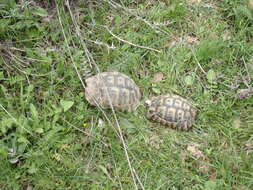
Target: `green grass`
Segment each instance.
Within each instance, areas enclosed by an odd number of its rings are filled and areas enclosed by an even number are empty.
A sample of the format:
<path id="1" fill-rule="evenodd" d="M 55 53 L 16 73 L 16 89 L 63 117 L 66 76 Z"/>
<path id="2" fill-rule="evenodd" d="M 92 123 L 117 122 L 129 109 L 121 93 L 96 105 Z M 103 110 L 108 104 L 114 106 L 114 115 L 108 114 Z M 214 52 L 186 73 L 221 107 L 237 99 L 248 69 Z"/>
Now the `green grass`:
<path id="1" fill-rule="evenodd" d="M 143 97 L 141 106 L 133 113 L 116 113 L 128 147 L 128 151 L 132 166 L 136 171 L 145 189 L 152 190 L 229 190 L 233 189 L 248 190 L 253 189 L 253 96 L 243 99 L 237 98 L 238 89 L 245 89 L 252 85 L 253 69 L 252 55 L 253 51 L 253 10 L 248 7 L 247 1 L 237 0 L 209 1 L 203 0 L 198 4 L 186 0 L 140 1 L 121 0 L 116 2 L 127 9 L 116 8 L 102 0 L 89 4 L 84 1 L 71 1 L 71 9 L 79 28 L 82 37 L 97 65 L 102 72 L 116 70 L 131 76 L 141 89 Z M 104 110 L 112 124 L 106 120 L 101 110 L 88 104 L 84 96 L 84 90 L 73 66 L 76 65 L 82 76 L 86 73 L 97 73 L 95 67 L 90 68 L 83 44 L 64 1 L 57 1 L 57 5 L 48 1 L 34 1 L 16 3 L 11 0 L 0 2 L 0 164 L 0 189 L 25 189 L 29 187 L 36 189 L 135 189 L 122 144 L 114 129 L 116 125 L 111 110 Z M 193 101 L 199 111 L 196 123 L 192 130 L 188 132 L 177 131 L 153 124 L 145 118 L 144 100 L 156 94 L 176 93 Z M 165 80 L 154 83 L 153 75 L 162 71 Z M 156 49 L 161 53 L 138 47 L 138 45 Z M 118 38 L 128 41 L 137 45 L 121 42 Z M 48 23 L 42 18 L 50 18 Z M 111 35 L 106 26 L 115 36 Z"/>

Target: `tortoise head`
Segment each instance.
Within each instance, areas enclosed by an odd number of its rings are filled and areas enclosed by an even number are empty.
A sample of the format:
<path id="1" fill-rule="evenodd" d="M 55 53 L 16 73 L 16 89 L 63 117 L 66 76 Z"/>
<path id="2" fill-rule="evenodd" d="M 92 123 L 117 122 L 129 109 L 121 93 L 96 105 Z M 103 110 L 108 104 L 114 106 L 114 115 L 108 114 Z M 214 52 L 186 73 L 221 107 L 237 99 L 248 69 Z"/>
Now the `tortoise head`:
<path id="1" fill-rule="evenodd" d="M 146 99 L 145 104 L 148 108 L 146 116 L 148 119 L 152 119 L 152 118 L 155 114 L 156 109 L 153 105 L 152 107 L 152 100 L 147 100 Z"/>

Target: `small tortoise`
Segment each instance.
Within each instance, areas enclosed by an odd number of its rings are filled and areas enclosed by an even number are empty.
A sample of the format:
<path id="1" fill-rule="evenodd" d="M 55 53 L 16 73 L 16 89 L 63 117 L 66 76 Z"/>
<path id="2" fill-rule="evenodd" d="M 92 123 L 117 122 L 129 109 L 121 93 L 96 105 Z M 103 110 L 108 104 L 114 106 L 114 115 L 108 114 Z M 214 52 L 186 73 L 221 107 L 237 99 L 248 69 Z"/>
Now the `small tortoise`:
<path id="1" fill-rule="evenodd" d="M 185 99 L 177 95 L 168 94 L 166 95 L 161 95 L 150 99 L 145 102 L 148 105 L 147 118 L 157 123 L 168 126 L 175 129 L 176 128 L 182 130 L 187 130 L 191 128 L 196 117 L 197 112 L 195 108 Z"/>
<path id="2" fill-rule="evenodd" d="M 93 105 L 100 106 L 103 108 L 110 108 L 111 104 L 116 110 L 127 111 L 134 111 L 139 104 L 141 97 L 140 89 L 131 78 L 124 74 L 117 72 L 103 72 L 91 77 L 90 77 L 85 80 L 87 86 L 85 89 L 85 95 L 88 102 Z"/>

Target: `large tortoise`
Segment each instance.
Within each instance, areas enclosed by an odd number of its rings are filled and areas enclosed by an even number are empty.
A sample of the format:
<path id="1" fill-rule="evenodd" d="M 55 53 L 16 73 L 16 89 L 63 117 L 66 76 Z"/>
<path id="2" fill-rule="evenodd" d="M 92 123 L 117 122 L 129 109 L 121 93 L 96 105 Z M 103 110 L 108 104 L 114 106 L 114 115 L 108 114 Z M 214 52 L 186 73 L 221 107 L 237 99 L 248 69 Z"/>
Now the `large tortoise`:
<path id="1" fill-rule="evenodd" d="M 139 87 L 135 83 L 131 78 L 126 75 L 122 73 L 116 72 L 104 72 L 88 78 L 85 80 L 86 84 L 85 92 L 85 96 L 88 102 L 93 105 L 99 106 L 103 108 L 110 108 L 111 104 L 116 110 L 127 111 L 134 111 L 140 103 L 141 95 Z"/>
<path id="2" fill-rule="evenodd" d="M 148 119 L 160 124 L 168 126 L 175 129 L 186 130 L 190 129 L 192 126 L 196 117 L 197 112 L 195 108 L 190 104 L 190 102 L 183 98 L 177 95 L 169 94 L 165 95 L 161 95 L 150 99 L 145 102 L 147 104 L 148 108 L 147 115 L 146 115 Z"/>

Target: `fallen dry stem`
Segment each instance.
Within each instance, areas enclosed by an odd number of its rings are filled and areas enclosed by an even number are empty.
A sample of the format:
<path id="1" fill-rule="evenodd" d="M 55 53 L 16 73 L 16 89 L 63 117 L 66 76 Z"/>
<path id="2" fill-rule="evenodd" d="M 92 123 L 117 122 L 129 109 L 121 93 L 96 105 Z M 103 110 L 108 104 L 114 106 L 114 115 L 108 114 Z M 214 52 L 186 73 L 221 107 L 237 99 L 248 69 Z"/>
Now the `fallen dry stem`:
<path id="1" fill-rule="evenodd" d="M 157 53 L 161 53 L 161 51 L 154 48 L 149 47 L 136 44 L 123 39 L 118 36 L 111 31 L 108 27 L 103 25 L 95 24 L 95 26 L 103 27 L 104 28 L 114 37 L 120 41 L 128 44 L 132 46 L 144 49 L 146 49 L 157 52 Z M 93 24 L 86 23 L 84 24 L 91 26 L 89 25 L 94 26 L 94 24 Z"/>
<path id="2" fill-rule="evenodd" d="M 87 58 L 90 64 L 90 68 L 92 68 L 92 65 L 96 67 L 97 71 L 99 71 L 99 67 L 96 65 L 95 61 L 92 56 L 87 47 L 87 46 L 84 42 L 83 38 L 81 34 L 79 25 L 78 25 L 74 16 L 71 10 L 69 5 L 69 1 L 67 0 L 66 2 L 66 6 L 67 6 L 70 13 L 71 18 L 75 27 L 75 31 L 79 38 L 79 40 L 80 40 L 84 50 Z"/>
<path id="3" fill-rule="evenodd" d="M 207 74 L 204 70 L 200 63 L 199 62 L 193 49 L 191 47 L 190 49 L 192 52 L 194 58 L 201 71 L 202 72 L 206 75 Z"/>
<path id="4" fill-rule="evenodd" d="M 135 177 L 138 174 L 135 174 L 133 169 L 131 163 L 128 153 L 127 146 L 123 137 L 123 134 L 120 126 L 114 109 L 111 100 L 111 96 L 110 98 L 109 94 L 107 90 L 107 97 L 109 101 L 110 105 L 116 124 L 118 131 L 119 137 L 123 145 L 124 150 L 125 154 L 128 164 L 131 174 L 136 190 L 138 190 L 138 188 Z M 69 5 L 69 1 L 67 0 L 66 3 L 66 4 L 68 8 L 73 22 L 75 26 L 76 32 L 79 37 L 81 41 L 86 54 L 86 56 L 90 63 L 95 66 L 99 74 L 100 72 L 100 71 L 87 47 L 82 38 L 80 31 L 80 29 L 73 15 Z M 68 44 L 68 41 L 66 40 L 66 36 L 64 32 L 62 23 L 60 21 L 63 33 L 64 33 L 65 42 Z M 105 113 L 99 105 L 99 109 L 101 110 L 108 120 L 109 120 Z M 61 20 L 60 17 L 59 11 L 57 5 L 57 9 L 59 20 Z M 140 183 L 143 190 L 144 190 L 144 188 L 140 181 L 139 183 Z M 81 77 L 78 78 L 82 81 Z M 71 53 L 70 51 L 69 49 L 69 53 Z M 72 61 L 73 63 L 73 60 Z M 84 87 L 85 89 L 85 86 Z M 112 126 L 113 128 L 113 125 Z"/>
<path id="5" fill-rule="evenodd" d="M 21 69 L 17 66 L 15 65 L 11 65 L 7 64 L 5 60 L 3 59 L 4 64 L 8 67 L 12 69 L 15 69 L 27 76 L 40 77 L 46 76 L 51 74 L 53 72 L 55 71 L 51 71 L 44 74 L 40 74 L 28 73 L 25 71 Z M 15 58 L 8 56 L 7 57 L 13 61 L 18 65 L 20 65 L 17 63 L 19 63 Z"/>
<path id="6" fill-rule="evenodd" d="M 118 40 L 133 46 L 145 49 L 151 50 L 156 52 L 161 53 L 161 51 L 150 47 L 140 45 L 136 44 L 133 43 L 128 41 L 121 38 L 116 35 L 110 30 L 109 29 L 108 27 L 104 26 L 110 34 L 114 37 L 118 39 Z"/>
<path id="7" fill-rule="evenodd" d="M 59 9 L 56 1 L 55 1 L 57 9 L 58 19 L 59 17 L 59 22 L 61 27 L 65 42 L 67 44 L 69 44 L 65 33 L 64 30 L 62 22 L 60 15 Z M 84 89 L 85 87 L 85 85 L 78 70 L 76 65 L 72 56 L 70 56 L 70 58 L 74 68 L 78 76 L 79 80 L 80 80 L 83 87 Z M 69 55 L 72 55 L 71 51 L 68 45 L 67 46 L 67 50 L 68 48 Z"/>

